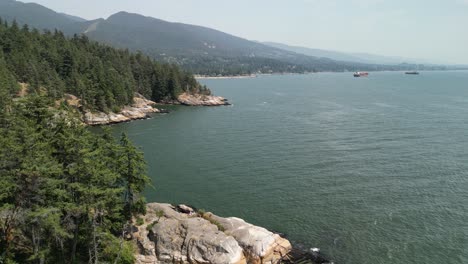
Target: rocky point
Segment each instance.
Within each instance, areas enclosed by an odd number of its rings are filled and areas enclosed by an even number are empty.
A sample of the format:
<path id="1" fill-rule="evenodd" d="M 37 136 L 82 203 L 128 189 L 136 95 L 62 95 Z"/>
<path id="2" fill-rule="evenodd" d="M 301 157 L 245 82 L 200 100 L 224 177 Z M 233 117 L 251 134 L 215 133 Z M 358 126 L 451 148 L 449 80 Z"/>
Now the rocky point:
<path id="1" fill-rule="evenodd" d="M 147 205 L 147 214 L 142 216 L 143 224 L 134 229 L 133 237 L 138 249 L 136 259 L 139 264 L 187 263 L 202 264 L 270 264 L 279 263 L 292 249 L 290 242 L 277 234 L 271 232 L 264 228 L 250 224 L 239 218 L 231 217 L 225 218 L 217 216 L 211 213 L 197 213 L 189 207 L 182 205 L 177 207 L 167 204 L 152 203 Z"/>

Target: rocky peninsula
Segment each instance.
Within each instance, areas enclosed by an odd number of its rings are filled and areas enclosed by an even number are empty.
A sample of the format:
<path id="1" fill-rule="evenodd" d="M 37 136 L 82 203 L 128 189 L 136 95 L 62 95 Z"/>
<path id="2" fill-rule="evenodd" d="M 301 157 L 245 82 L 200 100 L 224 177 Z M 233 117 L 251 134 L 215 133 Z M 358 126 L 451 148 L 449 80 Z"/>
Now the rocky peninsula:
<path id="1" fill-rule="evenodd" d="M 196 212 L 191 208 L 185 205 L 173 206 L 169 204 L 151 203 L 147 205 L 147 213 L 139 219 L 140 225 L 133 229 L 133 239 L 139 251 L 135 255 L 138 264 L 189 263 L 224 264 L 267 264 L 280 263 L 287 258 L 292 248 L 291 243 L 286 239 L 261 227 L 250 224 L 239 218 L 231 217 L 225 218 L 217 216 L 212 213 Z"/>
<path id="2" fill-rule="evenodd" d="M 131 120 L 145 119 L 149 118 L 149 113 L 158 113 L 165 112 L 153 106 L 157 104 L 156 103 L 143 97 L 143 96 L 139 94 L 135 94 L 133 101 L 134 103 L 130 106 L 126 106 L 118 113 L 111 112 L 107 113 L 103 112 L 98 112 L 84 111 L 83 116 L 83 122 L 88 125 L 103 125 L 119 123 L 133 121 Z"/>
<path id="3" fill-rule="evenodd" d="M 160 102 L 158 102 L 158 104 L 167 105 L 167 104 L 171 105 L 175 105 L 198 106 L 222 106 L 231 105 L 226 98 L 219 96 L 209 95 L 197 94 L 183 93 L 178 96 L 177 100 L 167 100 Z"/>
<path id="4" fill-rule="evenodd" d="M 228 100 L 220 96 L 208 95 L 192 94 L 184 93 L 178 96 L 178 102 L 183 105 L 194 106 L 218 106 L 229 105 Z"/>
<path id="5" fill-rule="evenodd" d="M 158 103 L 147 99 L 143 96 L 141 94 L 135 93 L 132 105 L 123 107 L 119 112 L 99 112 L 82 109 L 80 99 L 73 95 L 69 94 L 65 94 L 64 98 L 56 103 L 58 104 L 63 101 L 67 101 L 67 104 L 78 109 L 81 115 L 81 119 L 84 124 L 93 126 L 114 124 L 118 123 L 127 122 L 134 120 L 145 119 L 149 118 L 151 113 L 167 113 L 167 110 L 155 107 L 159 104 L 164 105 L 175 105 L 198 106 L 217 106 L 230 105 L 227 99 L 219 96 L 192 94 L 184 93 L 178 96 L 177 100 L 166 101 Z"/>

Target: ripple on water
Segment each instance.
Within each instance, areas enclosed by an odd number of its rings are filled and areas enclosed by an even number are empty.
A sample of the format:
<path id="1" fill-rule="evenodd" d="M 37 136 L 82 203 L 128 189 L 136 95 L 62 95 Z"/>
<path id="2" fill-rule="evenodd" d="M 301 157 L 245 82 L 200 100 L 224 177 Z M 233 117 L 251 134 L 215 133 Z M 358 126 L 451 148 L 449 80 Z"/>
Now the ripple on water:
<path id="1" fill-rule="evenodd" d="M 175 107 L 171 114 L 149 120 L 113 126 L 114 132 L 127 131 L 132 139 L 143 148 L 156 189 L 146 191 L 148 200 L 178 203 L 187 203 L 227 216 L 239 216 L 253 223 L 286 233 L 291 240 L 312 247 L 318 247 L 338 263 L 400 264 L 415 263 L 468 263 L 468 138 L 466 116 L 466 106 L 468 75 L 464 72 L 427 72 L 410 80 L 400 73 L 374 73 L 366 80 L 356 80 L 349 74 L 322 74 L 295 76 L 275 76 L 233 80 L 208 80 L 204 81 L 214 92 L 230 99 L 237 107 L 203 108 Z"/>

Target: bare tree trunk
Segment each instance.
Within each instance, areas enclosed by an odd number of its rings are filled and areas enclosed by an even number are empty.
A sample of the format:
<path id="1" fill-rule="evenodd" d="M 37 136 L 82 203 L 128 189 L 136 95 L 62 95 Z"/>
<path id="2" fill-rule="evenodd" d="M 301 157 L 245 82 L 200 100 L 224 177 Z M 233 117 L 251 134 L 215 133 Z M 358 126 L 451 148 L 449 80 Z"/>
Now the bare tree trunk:
<path id="1" fill-rule="evenodd" d="M 15 207 L 11 213 L 11 214 L 7 215 L 4 222 L 4 232 L 2 240 L 3 240 L 5 244 L 4 247 L 4 251 L 2 254 L 2 258 L 7 258 L 10 254 L 10 249 L 11 243 L 14 237 L 13 233 L 13 229 L 14 229 L 13 223 L 16 219 L 16 215 L 17 215 L 19 209 L 16 205 Z"/>
<path id="2" fill-rule="evenodd" d="M 96 230 L 97 222 L 98 210 L 95 210 L 93 217 L 93 241 L 94 259 L 94 264 L 98 264 L 98 246 Z"/>
<path id="3" fill-rule="evenodd" d="M 73 242 L 72 240 L 71 257 L 71 262 L 72 264 L 76 263 L 76 250 L 78 242 L 79 230 L 80 222 L 79 224 L 79 219 L 76 218 L 75 220 L 76 226 L 74 231 Z"/>
<path id="4" fill-rule="evenodd" d="M 114 262 L 114 264 L 116 264 L 120 261 L 121 255 L 122 249 L 123 251 L 123 246 L 125 234 L 127 228 L 129 224 L 128 225 L 128 221 L 124 226 L 122 230 L 122 233 L 120 238 L 120 242 L 118 255 Z"/>
<path id="5" fill-rule="evenodd" d="M 34 227 L 32 227 L 31 231 L 33 246 L 33 252 L 36 257 L 39 251 L 39 244 L 38 239 L 36 235 L 36 232 Z"/>
<path id="6" fill-rule="evenodd" d="M 89 258 L 88 263 L 89 264 L 93 264 L 93 254 L 91 248 L 89 248 L 88 251 Z"/>

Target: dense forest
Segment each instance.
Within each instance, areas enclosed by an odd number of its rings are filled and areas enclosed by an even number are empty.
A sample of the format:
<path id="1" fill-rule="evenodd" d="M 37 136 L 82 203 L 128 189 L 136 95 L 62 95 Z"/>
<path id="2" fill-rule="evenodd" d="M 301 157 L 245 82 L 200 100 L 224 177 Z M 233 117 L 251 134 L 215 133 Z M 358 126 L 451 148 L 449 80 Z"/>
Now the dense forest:
<path id="1" fill-rule="evenodd" d="M 134 54 L 89 41 L 86 37 L 78 36 L 68 39 L 60 32 L 46 32 L 42 34 L 25 26 L 20 29 L 14 22 L 11 26 L 0 22 L 0 230 L 0 263 L 134 263 L 133 243 L 128 240 L 134 216 L 145 212 L 145 201 L 141 193 L 149 183 L 143 154 L 123 134 L 118 141 L 106 130 L 98 134 L 89 132 L 66 104 L 56 105 L 57 99 L 67 92 L 80 96 L 87 108 L 99 110 L 111 110 L 132 102 L 134 91 L 155 99 L 173 98 L 182 91 L 197 92 L 210 92 L 199 85 L 191 75 L 172 65 L 159 64 L 140 54 Z M 19 97 L 18 92 L 28 86 L 27 96 Z"/>
<path id="2" fill-rule="evenodd" d="M 4 68 L 0 73 L 0 92 L 2 100 L 0 104 L 0 181 L 0 263 L 134 263 L 132 242 L 126 241 L 132 217 L 145 211 L 145 201 L 140 194 L 148 183 L 143 155 L 138 149 L 134 147 L 124 134 L 118 142 L 106 129 L 101 135 L 94 134 L 85 128 L 78 119 L 72 117 L 67 109 L 49 108 L 55 101 L 50 97 L 35 95 L 13 100 L 5 96 L 15 87 L 14 77 L 5 73 Z"/>
<path id="3" fill-rule="evenodd" d="M 180 93 L 185 92 L 209 94 L 209 90 L 197 82 L 192 74 L 182 70 L 176 65 L 158 63 L 140 53 L 133 54 L 127 50 L 119 50 L 90 40 L 84 35 L 78 35 L 68 38 L 60 31 L 47 31 L 43 33 L 35 29 L 31 29 L 26 25 L 20 27 L 14 22 L 10 25 L 0 20 L 0 64 L 3 64 L 1 71 L 10 72 L 15 82 L 28 84 L 29 93 L 43 94 L 56 99 L 61 98 L 65 92 L 78 96 L 85 107 L 92 110 L 109 111 L 116 111 L 121 107 L 132 103 L 134 93 L 138 92 L 146 97 L 156 101 L 175 99 Z M 11 88 L 10 92 L 18 92 Z"/>

